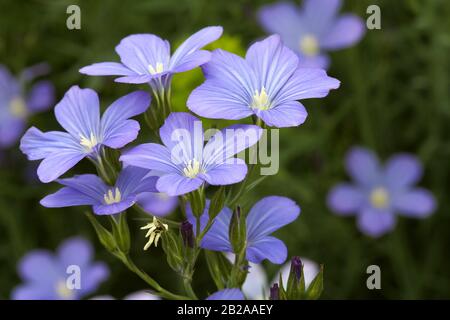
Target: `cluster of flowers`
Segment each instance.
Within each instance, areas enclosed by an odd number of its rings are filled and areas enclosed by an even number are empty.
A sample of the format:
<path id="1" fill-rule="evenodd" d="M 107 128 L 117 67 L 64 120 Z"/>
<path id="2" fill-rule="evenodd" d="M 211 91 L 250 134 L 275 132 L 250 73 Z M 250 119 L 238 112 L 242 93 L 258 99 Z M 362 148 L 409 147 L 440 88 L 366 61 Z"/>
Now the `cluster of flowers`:
<path id="1" fill-rule="evenodd" d="M 30 160 L 42 160 L 37 171 L 40 180 L 45 183 L 56 181 L 64 187 L 40 200 L 43 206 L 52 208 L 87 205 L 92 207 L 93 215 L 88 215 L 103 245 L 149 285 L 156 296 L 172 299 L 198 298 L 191 285 L 197 258 L 201 249 L 205 249 L 209 270 L 218 290 L 210 299 L 238 299 L 267 296 L 251 294 L 245 291 L 247 274 L 265 259 L 275 264 L 284 264 L 288 254 L 285 244 L 270 234 L 293 221 L 300 215 L 300 208 L 293 200 L 279 196 L 269 196 L 259 200 L 247 213 L 238 205 L 242 194 L 249 190 L 250 171 L 254 166 L 234 156 L 257 144 L 264 129 L 300 126 L 305 121 L 307 112 L 299 100 L 325 97 L 331 90 L 339 87 L 339 81 L 328 76 L 325 70 L 329 62 L 323 51 L 343 48 L 356 42 L 363 36 L 363 23 L 353 15 L 337 16 L 340 0 L 307 0 L 301 10 L 286 2 L 263 8 L 259 15 L 262 24 L 272 35 L 250 46 L 244 58 L 220 49 L 210 52 L 201 48 L 221 37 L 222 27 L 207 27 L 192 35 L 171 54 L 169 42 L 151 34 L 136 34 L 124 38 L 115 49 L 121 61 L 96 63 L 81 69 L 81 73 L 93 76 L 117 76 L 116 83 L 149 84 L 151 93 L 136 91 L 120 98 L 111 104 L 100 117 L 100 100 L 94 90 L 72 86 L 55 108 L 56 119 L 65 131 L 43 132 L 32 126 L 21 139 L 20 147 Z M 395 221 L 393 213 L 398 210 L 413 216 L 425 216 L 434 210 L 434 199 L 427 191 L 410 187 L 420 176 L 420 164 L 410 156 L 400 156 L 391 160 L 384 171 L 380 169 L 374 156 L 368 151 L 357 149 L 349 157 L 348 170 L 359 186 L 341 185 L 332 190 L 329 197 L 330 207 L 340 213 L 360 212 L 358 223 L 363 231 L 375 237 L 391 229 Z M 106 278 L 108 271 L 104 266 L 90 264 L 91 253 L 84 243 L 75 242 L 60 249 L 57 260 L 44 251 L 23 259 L 20 273 L 27 283 L 16 290 L 14 296 L 18 298 L 78 298 L 94 290 L 97 285 Z M 170 266 L 184 281 L 186 296 L 170 293 L 132 262 L 129 256 L 130 236 L 125 210 L 142 206 L 153 215 L 153 220 L 143 227 L 149 238 L 145 250 L 161 241 Z M 323 272 L 317 270 L 314 279 L 307 279 L 301 259 L 294 257 L 286 272 L 273 282 L 268 296 L 272 299 L 317 298 L 321 291 Z M 191 112 L 171 112 L 171 82 L 173 75 L 201 66 L 206 81 L 190 94 L 186 105 Z M 83 290 L 75 294 L 62 285 L 63 269 L 69 262 L 86 268 Z M 251 118 L 254 124 L 236 124 L 218 131 L 206 142 L 201 120 L 192 114 L 211 119 L 241 120 Z M 132 118 L 143 114 L 156 142 L 124 148 L 138 137 L 142 125 Z M 83 174 L 68 178 L 60 178 L 85 157 L 97 168 L 97 174 Z M 173 210 L 178 202 L 185 217 L 182 223 L 159 217 Z M 104 227 L 95 215 L 106 215 L 111 217 L 111 231 Z M 32 270 L 58 270 L 47 275 L 33 274 Z M 231 262 L 222 252 L 234 254 Z M 10 102 L 11 110 L 17 109 L 17 103 Z M 207 192 L 213 196 L 206 200 Z"/>

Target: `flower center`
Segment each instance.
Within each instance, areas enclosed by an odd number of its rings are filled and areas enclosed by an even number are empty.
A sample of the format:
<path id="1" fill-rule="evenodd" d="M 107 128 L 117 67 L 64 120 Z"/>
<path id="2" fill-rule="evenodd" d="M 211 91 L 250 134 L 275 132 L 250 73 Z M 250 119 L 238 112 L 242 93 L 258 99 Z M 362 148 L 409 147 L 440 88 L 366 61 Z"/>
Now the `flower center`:
<path id="1" fill-rule="evenodd" d="M 163 223 L 155 217 L 153 217 L 153 222 L 149 223 L 143 227 L 141 227 L 141 230 L 145 230 L 148 229 L 147 234 L 144 236 L 150 238 L 144 247 L 144 250 L 146 250 L 154 243 L 156 248 L 162 233 L 168 230 L 168 225 Z"/>
<path id="2" fill-rule="evenodd" d="M 119 188 L 116 187 L 114 191 L 111 189 L 108 190 L 107 194 L 104 194 L 104 200 L 107 205 L 108 205 L 120 202 L 121 200 L 121 193 L 119 189 Z"/>
<path id="3" fill-rule="evenodd" d="M 68 288 L 65 281 L 63 280 L 61 280 L 57 282 L 56 287 L 56 291 L 58 296 L 62 299 L 68 299 L 72 298 L 73 294 L 72 290 Z"/>
<path id="4" fill-rule="evenodd" d="M 382 187 L 378 187 L 374 189 L 373 189 L 370 195 L 370 201 L 373 206 L 374 207 L 378 209 L 382 209 L 387 207 L 389 203 L 389 195 L 386 189 Z"/>
<path id="5" fill-rule="evenodd" d="M 183 172 L 185 176 L 190 178 L 194 178 L 201 172 L 200 163 L 200 162 L 195 159 L 191 160 L 189 160 L 186 166 L 183 170 Z"/>
<path id="6" fill-rule="evenodd" d="M 155 67 L 151 65 L 148 66 L 148 70 L 152 76 L 153 75 L 158 74 L 163 72 L 164 68 L 162 63 L 161 62 L 157 62 Z"/>
<path id="7" fill-rule="evenodd" d="M 12 115 L 18 118 L 25 118 L 27 114 L 27 111 L 25 103 L 23 99 L 19 97 L 16 97 L 11 100 L 9 105 L 9 109 Z"/>
<path id="8" fill-rule="evenodd" d="M 304 36 L 303 36 L 300 41 L 300 51 L 307 56 L 314 56 L 318 54 L 319 52 L 319 44 L 317 38 L 312 35 L 308 34 Z"/>
<path id="9" fill-rule="evenodd" d="M 89 138 L 86 137 L 80 134 L 80 144 L 85 147 L 85 149 L 89 152 L 93 151 L 92 150 L 98 143 L 97 139 L 93 133 L 91 133 Z"/>
<path id="10" fill-rule="evenodd" d="M 270 104 L 269 97 L 264 87 L 262 87 L 261 91 L 255 90 L 255 94 L 253 96 L 251 107 L 254 108 L 262 110 L 267 110 L 270 108 Z"/>

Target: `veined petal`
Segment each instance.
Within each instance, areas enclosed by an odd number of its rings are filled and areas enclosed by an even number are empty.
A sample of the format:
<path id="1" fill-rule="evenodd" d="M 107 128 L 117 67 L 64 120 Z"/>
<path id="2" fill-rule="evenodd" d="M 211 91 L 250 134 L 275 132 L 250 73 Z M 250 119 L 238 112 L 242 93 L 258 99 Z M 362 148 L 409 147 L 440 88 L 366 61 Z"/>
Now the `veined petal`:
<path id="1" fill-rule="evenodd" d="M 79 70 L 80 73 L 93 76 L 107 76 L 114 75 L 125 76 L 129 76 L 136 75 L 136 72 L 124 66 L 123 64 L 115 62 L 103 62 L 101 63 L 95 63 L 84 67 Z"/>
<path id="2" fill-rule="evenodd" d="M 58 208 L 74 206 L 93 205 L 100 203 L 99 199 L 95 198 L 70 187 L 63 187 L 58 191 L 43 198 L 40 202 L 41 205 L 48 208 Z"/>
<path id="3" fill-rule="evenodd" d="M 423 169 L 421 164 L 419 160 L 414 156 L 409 154 L 398 154 L 391 157 L 387 162 L 385 166 L 385 178 L 388 185 L 394 190 L 403 188 L 408 187 L 412 185 L 417 182 L 421 178 L 423 173 Z"/>
<path id="4" fill-rule="evenodd" d="M 216 133 L 208 142 L 205 146 L 203 152 L 203 160 L 204 166 L 207 171 L 223 163 L 228 159 L 233 157 L 233 156 L 257 143 L 261 137 L 263 131 L 259 126 L 253 125 L 231 125 Z"/>
<path id="5" fill-rule="evenodd" d="M 122 212 L 131 207 L 136 203 L 136 196 L 130 196 L 130 197 L 119 202 L 110 204 L 98 204 L 93 206 L 93 210 L 95 214 L 100 215 L 107 215 L 116 214 Z"/>
<path id="6" fill-rule="evenodd" d="M 410 217 L 420 218 L 424 218 L 428 216 L 433 213 L 436 208 L 436 201 L 432 193 L 425 189 L 421 188 L 414 188 L 414 189 L 402 192 L 402 193 L 395 196 L 393 202 L 393 206 L 395 210 L 398 210 L 398 214 Z"/>
<path id="7" fill-rule="evenodd" d="M 40 164 L 38 168 L 37 173 L 39 178 L 42 182 L 47 183 L 52 181 L 58 178 L 65 173 L 83 159 L 86 155 L 77 150 L 63 149 L 56 152 L 52 153 L 45 158 Z"/>
<path id="8" fill-rule="evenodd" d="M 164 146 L 158 144 L 152 143 L 148 143 L 139 145 L 126 152 L 120 157 L 120 161 L 122 161 L 127 164 L 143 168 L 150 169 L 166 173 L 180 173 L 180 169 L 176 165 L 172 163 L 171 152 Z"/>
<path id="9" fill-rule="evenodd" d="M 109 188 L 101 179 L 101 178 L 96 175 L 92 174 L 84 174 L 80 175 L 76 175 L 72 178 L 62 179 L 58 180 L 59 183 L 67 187 L 69 187 L 82 193 L 90 197 L 98 200 L 98 202 L 102 203 L 104 198 L 105 194 Z"/>
<path id="10" fill-rule="evenodd" d="M 163 73 L 156 75 L 143 75 L 129 76 L 125 76 L 117 78 L 113 81 L 120 83 L 124 83 L 139 84 L 147 83 L 152 80 L 152 79 L 157 78 L 168 73 L 169 72 L 163 72 Z"/>
<path id="11" fill-rule="evenodd" d="M 297 55 L 285 46 L 282 43 L 279 35 L 272 35 L 261 41 L 254 43 L 248 50 L 246 56 L 246 60 L 255 73 L 257 81 L 257 90 L 265 88 L 270 98 L 274 98 L 286 83 L 298 66 L 298 59 Z"/>
<path id="12" fill-rule="evenodd" d="M 277 196 L 270 196 L 262 199 L 253 206 L 250 211 L 247 218 L 247 238 L 249 242 L 253 242 L 272 233 L 282 227 L 294 221 L 300 213 L 300 207 L 295 202 L 288 198 Z"/>
<path id="13" fill-rule="evenodd" d="M 227 185 L 237 183 L 243 180 L 247 173 L 247 166 L 244 160 L 237 158 L 232 158 L 221 164 L 216 165 L 211 169 L 200 175 L 199 176 L 211 185 Z"/>
<path id="14" fill-rule="evenodd" d="M 239 95 L 239 91 L 232 91 L 222 80 L 208 79 L 201 85 L 192 91 L 187 101 L 188 108 L 193 112 L 204 117 L 214 119 L 221 119 L 238 120 L 251 116 L 253 113 L 249 105 L 249 97 L 247 93 Z"/>
<path id="15" fill-rule="evenodd" d="M 327 96 L 331 89 L 337 89 L 340 85 L 340 81 L 334 78 L 328 76 L 324 70 L 316 68 L 297 68 L 290 78 L 279 92 L 275 98 L 276 104 L 282 104 L 289 101 L 313 98 L 321 98 Z"/>
<path id="16" fill-rule="evenodd" d="M 243 294 L 239 288 L 232 288 L 230 289 L 224 289 L 216 292 L 208 297 L 206 300 L 245 300 L 245 298 Z"/>
<path id="17" fill-rule="evenodd" d="M 232 212 L 228 207 L 224 207 L 220 213 L 216 217 L 213 224 L 202 240 L 201 245 L 202 248 L 215 251 L 230 252 L 232 251 L 231 244 L 229 239 L 229 235 L 228 231 L 229 229 Z M 189 221 L 195 226 L 195 219 Z M 206 220 L 208 218 L 206 213 Z"/>
<path id="18" fill-rule="evenodd" d="M 69 134 L 65 132 L 53 131 L 45 133 L 34 127 L 30 127 L 24 135 L 21 140 L 20 148 L 23 153 L 26 154 L 29 160 L 38 160 L 46 157 L 55 152 L 63 150 L 78 152 L 83 154 L 81 147 L 75 139 Z"/>
<path id="19" fill-rule="evenodd" d="M 116 186 L 120 191 L 123 197 L 126 198 L 130 195 L 136 195 L 142 192 L 157 192 L 155 185 L 158 177 L 146 177 L 150 170 L 146 169 L 132 166 L 126 166 L 120 173 L 118 177 L 116 182 Z"/>
<path id="20" fill-rule="evenodd" d="M 344 215 L 348 215 L 356 213 L 361 207 L 364 203 L 365 198 L 364 193 L 361 189 L 355 186 L 348 184 L 343 183 L 336 186 L 329 192 L 327 202 L 331 210 L 338 214 Z"/>
<path id="21" fill-rule="evenodd" d="M 328 68 L 330 64 L 330 58 L 325 54 L 319 54 L 315 56 L 307 56 L 300 53 L 298 53 L 299 55 L 299 68 L 318 69 L 324 69 L 324 70 L 328 69 Z"/>
<path id="22" fill-rule="evenodd" d="M 222 34 L 224 28 L 217 26 L 213 26 L 211 27 L 207 27 L 200 30 L 192 35 L 181 44 L 174 53 L 170 60 L 170 70 L 178 69 L 178 72 L 186 71 L 191 69 L 201 64 L 194 65 L 192 62 L 196 59 L 193 59 L 192 55 L 196 55 L 198 59 L 200 57 L 196 52 L 203 47 L 212 42 L 218 39 Z M 199 60 L 202 64 L 207 61 L 203 61 L 203 62 Z"/>
<path id="23" fill-rule="evenodd" d="M 28 95 L 27 102 L 27 107 L 33 112 L 37 112 L 45 110 L 51 107 L 54 102 L 55 98 L 55 89 L 53 84 L 49 81 L 40 81 L 33 85 Z"/>
<path id="24" fill-rule="evenodd" d="M 380 168 L 378 159 L 376 155 L 370 150 L 360 147 L 354 147 L 347 153 L 346 160 L 346 168 L 349 175 L 357 182 L 363 185 L 372 187 L 375 184 L 379 182 L 380 178 Z"/>
<path id="25" fill-rule="evenodd" d="M 150 70 L 150 66 L 155 70 L 157 69 L 158 63 L 162 65 L 163 70 L 167 70 L 169 65 L 170 53 L 170 44 L 166 41 L 152 34 L 136 34 L 125 37 L 116 48 L 116 51 L 119 55 L 123 64 L 136 73 L 140 75 L 146 75 L 151 74 Z"/>
<path id="26" fill-rule="evenodd" d="M 185 112 L 172 112 L 167 118 L 159 131 L 161 139 L 164 145 L 170 150 L 171 154 L 172 162 L 178 165 L 183 165 L 194 159 L 201 162 L 202 158 L 204 137 L 203 134 L 202 122 L 194 116 Z"/>
<path id="27" fill-rule="evenodd" d="M 156 187 L 159 192 L 163 192 L 170 196 L 177 196 L 185 194 L 195 190 L 199 188 L 204 182 L 201 178 L 189 178 L 179 174 L 171 173 L 173 174 L 167 174 L 160 177 L 157 182 Z"/>
<path id="28" fill-rule="evenodd" d="M 137 137 L 140 128 L 139 123 L 133 120 L 127 120 L 131 117 L 141 114 L 149 107 L 151 99 L 149 94 L 143 91 L 136 91 L 120 98 L 110 105 L 103 115 L 101 121 L 103 141 L 104 144 L 112 148 L 120 148 L 132 141 Z"/>
<path id="29" fill-rule="evenodd" d="M 284 263 L 287 257 L 287 249 L 284 243 L 280 240 L 274 237 L 270 236 L 266 236 L 259 239 L 257 241 L 251 242 L 247 248 L 246 255 L 247 260 L 254 263 L 260 263 L 262 260 L 267 259 L 275 264 L 280 264 Z"/>
<path id="30" fill-rule="evenodd" d="M 330 30 L 320 41 L 321 47 L 327 50 L 336 50 L 348 47 L 358 42 L 363 36 L 365 32 L 365 25 L 362 19 L 355 15 L 350 14 L 346 14 L 339 17 L 334 23 Z"/>
<path id="31" fill-rule="evenodd" d="M 64 129 L 70 133 L 75 139 L 81 139 L 82 137 L 89 139 L 92 135 L 99 138 L 100 130 L 99 99 L 97 93 L 91 89 L 81 89 L 77 86 L 72 86 L 66 93 L 61 101 L 55 106 L 55 115 L 58 121 Z"/>
<path id="32" fill-rule="evenodd" d="M 199 50 L 197 51 L 192 53 L 183 59 L 182 63 L 175 67 L 170 70 L 174 73 L 178 73 L 188 71 L 193 69 L 206 63 L 210 60 L 211 56 L 211 52 L 204 50 Z"/>
<path id="33" fill-rule="evenodd" d="M 289 127 L 298 126 L 304 123 L 308 114 L 304 107 L 300 102 L 296 101 L 292 101 L 288 102 L 285 102 L 270 109 L 266 110 L 258 110 L 255 114 L 265 122 L 268 126 L 281 128 L 284 127 Z"/>

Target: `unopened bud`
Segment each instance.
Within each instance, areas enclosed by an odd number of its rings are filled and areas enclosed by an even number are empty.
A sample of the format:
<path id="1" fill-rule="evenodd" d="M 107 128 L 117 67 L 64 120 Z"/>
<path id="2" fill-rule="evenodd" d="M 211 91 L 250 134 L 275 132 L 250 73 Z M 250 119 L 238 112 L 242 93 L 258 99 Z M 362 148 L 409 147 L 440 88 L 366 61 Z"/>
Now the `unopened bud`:
<path id="1" fill-rule="evenodd" d="M 186 220 L 187 221 L 182 222 L 181 227 L 180 225 L 180 230 L 183 241 L 184 246 L 186 247 L 193 248 L 194 246 L 194 239 L 193 226 L 190 222 Z"/>
<path id="2" fill-rule="evenodd" d="M 272 300 L 279 300 L 279 288 L 278 283 L 275 283 L 270 289 L 270 295 L 269 299 Z"/>

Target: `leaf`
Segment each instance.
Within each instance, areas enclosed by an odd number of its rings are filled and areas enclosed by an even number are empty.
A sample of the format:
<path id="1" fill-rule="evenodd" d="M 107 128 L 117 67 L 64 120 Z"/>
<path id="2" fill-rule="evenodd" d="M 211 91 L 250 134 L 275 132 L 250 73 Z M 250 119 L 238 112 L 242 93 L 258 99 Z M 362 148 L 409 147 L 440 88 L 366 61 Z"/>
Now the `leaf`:
<path id="1" fill-rule="evenodd" d="M 323 289 L 323 271 L 324 269 L 322 264 L 320 267 L 320 272 L 319 272 L 311 283 L 307 290 L 306 295 L 306 299 L 311 300 L 316 300 L 321 296 Z"/>
<path id="2" fill-rule="evenodd" d="M 220 252 L 211 251 L 207 250 L 204 250 L 206 260 L 207 264 L 210 274 L 218 289 L 221 290 L 225 288 L 230 274 L 232 269 L 231 262 Z"/>

